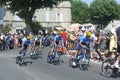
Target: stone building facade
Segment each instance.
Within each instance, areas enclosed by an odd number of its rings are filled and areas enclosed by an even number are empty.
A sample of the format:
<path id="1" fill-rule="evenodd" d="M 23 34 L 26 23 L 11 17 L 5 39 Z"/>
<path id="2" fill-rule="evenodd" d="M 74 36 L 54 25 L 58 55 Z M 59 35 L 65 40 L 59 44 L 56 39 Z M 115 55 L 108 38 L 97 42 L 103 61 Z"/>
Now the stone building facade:
<path id="1" fill-rule="evenodd" d="M 48 27 L 53 29 L 57 27 L 61 27 L 65 28 L 69 26 L 71 23 L 71 4 L 69 0 L 68 1 L 64 1 L 57 6 L 51 9 L 49 8 L 42 9 L 36 10 L 36 11 L 33 17 L 33 20 L 35 20 L 39 22 L 40 22 L 43 27 Z M 26 25 L 22 19 L 20 19 L 15 13 L 14 15 L 12 14 L 8 11 L 6 11 L 4 18 L 4 25 L 8 25 L 6 24 L 12 25 L 12 28 L 13 32 L 17 29 L 24 29 L 22 28 L 26 27 Z"/>

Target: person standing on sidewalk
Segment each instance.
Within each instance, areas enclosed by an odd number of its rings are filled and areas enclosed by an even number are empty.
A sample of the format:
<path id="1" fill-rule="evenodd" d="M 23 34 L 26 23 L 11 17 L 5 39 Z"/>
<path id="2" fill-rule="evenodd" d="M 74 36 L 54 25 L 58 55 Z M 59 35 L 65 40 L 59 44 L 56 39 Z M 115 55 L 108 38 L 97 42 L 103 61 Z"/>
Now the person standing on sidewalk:
<path id="1" fill-rule="evenodd" d="M 62 35 L 61 33 L 64 43 L 64 53 L 66 54 L 68 50 L 67 49 L 67 34 L 66 29 L 63 29 Z"/>
<path id="2" fill-rule="evenodd" d="M 103 43 L 102 45 L 103 39 L 103 35 L 100 34 L 100 30 L 96 30 L 95 33 L 96 38 L 97 36 L 97 40 L 94 40 L 95 45 L 95 49 L 99 56 L 99 61 L 103 60 L 101 51 L 102 47 Z"/>
<path id="3" fill-rule="evenodd" d="M 114 55 L 116 54 L 116 52 L 113 52 L 117 50 L 118 47 L 117 47 L 118 39 L 117 39 L 117 35 L 114 28 L 111 29 L 110 30 L 112 34 L 111 38 L 110 38 L 110 52 L 111 52 L 113 58 L 115 58 L 115 56 Z M 115 62 L 114 67 L 116 67 L 116 68 L 120 68 L 119 63 L 120 62 L 120 53 L 119 56 L 117 58 L 116 62 Z M 115 50 L 114 49 L 115 49 Z M 114 50 L 114 51 L 113 51 Z"/>
<path id="4" fill-rule="evenodd" d="M 120 55 L 120 32 L 118 35 L 118 42 L 117 47 L 117 51 Z"/>

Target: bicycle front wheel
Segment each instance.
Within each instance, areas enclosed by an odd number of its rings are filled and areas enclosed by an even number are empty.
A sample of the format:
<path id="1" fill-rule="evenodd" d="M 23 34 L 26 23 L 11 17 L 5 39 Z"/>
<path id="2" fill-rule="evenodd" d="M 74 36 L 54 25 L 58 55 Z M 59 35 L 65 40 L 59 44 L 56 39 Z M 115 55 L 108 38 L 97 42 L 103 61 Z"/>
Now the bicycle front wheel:
<path id="1" fill-rule="evenodd" d="M 50 53 L 49 51 L 47 58 L 47 63 L 51 63 L 50 64 L 53 62 L 52 55 L 51 57 Z"/>
<path id="2" fill-rule="evenodd" d="M 79 61 L 79 69 L 82 70 L 86 70 L 88 67 L 90 61 L 91 60 L 84 57 L 82 57 Z"/>
<path id="3" fill-rule="evenodd" d="M 113 63 L 112 64 L 112 59 L 110 58 L 106 58 L 103 62 L 101 68 L 101 75 L 108 77 L 110 77 L 112 74 L 112 70 L 111 66 Z"/>

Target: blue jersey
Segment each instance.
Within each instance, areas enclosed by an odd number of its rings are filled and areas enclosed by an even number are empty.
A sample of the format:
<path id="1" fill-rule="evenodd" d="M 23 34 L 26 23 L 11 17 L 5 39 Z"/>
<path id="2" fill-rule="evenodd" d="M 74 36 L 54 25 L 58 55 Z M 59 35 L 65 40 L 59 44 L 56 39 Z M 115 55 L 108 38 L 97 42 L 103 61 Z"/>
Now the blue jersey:
<path id="1" fill-rule="evenodd" d="M 22 40 L 23 44 L 28 45 L 28 42 L 26 37 L 25 36 Z"/>
<path id="2" fill-rule="evenodd" d="M 84 36 L 79 37 L 78 42 L 84 45 L 89 46 L 91 43 L 91 38 L 89 38 L 83 35 Z"/>
<path id="3" fill-rule="evenodd" d="M 84 35 L 80 36 L 78 39 L 78 43 L 81 43 L 85 37 Z"/>
<path id="4" fill-rule="evenodd" d="M 57 35 L 54 37 L 54 41 L 63 41 L 63 38 L 61 36 Z"/>
<path id="5" fill-rule="evenodd" d="M 54 43 L 55 41 L 57 45 L 58 44 L 59 46 L 63 46 L 60 44 L 63 43 L 63 38 L 61 36 L 57 35 L 55 36 L 54 37 Z"/>

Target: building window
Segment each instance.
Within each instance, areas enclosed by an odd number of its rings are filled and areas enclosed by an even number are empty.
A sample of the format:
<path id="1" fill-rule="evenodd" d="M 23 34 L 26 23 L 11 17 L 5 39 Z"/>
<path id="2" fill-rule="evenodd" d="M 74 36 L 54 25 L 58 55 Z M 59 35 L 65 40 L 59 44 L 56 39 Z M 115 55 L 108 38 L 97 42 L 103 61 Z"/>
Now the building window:
<path id="1" fill-rule="evenodd" d="M 60 13 L 56 13 L 56 22 L 62 22 L 62 14 Z"/>
<path id="2" fill-rule="evenodd" d="M 46 21 L 50 21 L 50 13 L 48 12 L 46 12 Z"/>

